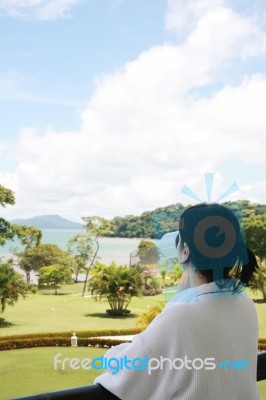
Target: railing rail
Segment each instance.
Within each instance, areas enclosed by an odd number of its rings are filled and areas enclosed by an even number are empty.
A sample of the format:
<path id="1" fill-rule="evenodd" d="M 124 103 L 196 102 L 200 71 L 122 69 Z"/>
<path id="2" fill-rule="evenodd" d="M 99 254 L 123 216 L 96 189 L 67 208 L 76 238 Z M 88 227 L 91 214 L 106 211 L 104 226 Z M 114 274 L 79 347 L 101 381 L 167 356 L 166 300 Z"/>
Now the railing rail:
<path id="1" fill-rule="evenodd" d="M 13 400 L 119 400 L 119 399 L 100 385 L 98 384 L 88 386 L 58 391 L 40 394 L 12 399 Z M 258 353 L 257 370 L 257 381 L 266 380 L 266 351 Z"/>
<path id="2" fill-rule="evenodd" d="M 263 351 L 258 354 L 257 369 L 257 381 L 266 380 L 266 351 Z"/>
<path id="3" fill-rule="evenodd" d="M 14 400 L 119 400 L 117 397 L 98 384 L 93 385 L 75 388 L 58 391 L 39 394 L 13 399 Z"/>

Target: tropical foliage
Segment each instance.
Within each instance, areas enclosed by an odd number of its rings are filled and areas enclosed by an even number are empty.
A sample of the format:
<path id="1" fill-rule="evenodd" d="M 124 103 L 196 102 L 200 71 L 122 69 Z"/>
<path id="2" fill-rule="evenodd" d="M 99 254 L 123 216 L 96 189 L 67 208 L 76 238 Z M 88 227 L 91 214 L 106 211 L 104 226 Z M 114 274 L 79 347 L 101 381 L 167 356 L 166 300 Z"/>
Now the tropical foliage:
<path id="1" fill-rule="evenodd" d="M 147 311 L 141 314 L 138 319 L 137 322 L 136 326 L 142 330 L 146 329 L 149 324 L 153 321 L 153 319 L 159 315 L 164 308 L 165 307 L 165 303 L 161 302 L 152 307 Z"/>
<path id="2" fill-rule="evenodd" d="M 0 312 L 3 313 L 7 305 L 14 305 L 17 300 L 18 302 L 19 296 L 26 297 L 26 286 L 22 276 L 14 271 L 13 267 L 8 263 L 1 263 L 0 266 Z"/>
<path id="3" fill-rule="evenodd" d="M 50 265 L 57 264 L 70 267 L 71 263 L 71 259 L 68 254 L 56 245 L 47 243 L 48 244 L 41 244 L 34 247 L 30 247 L 26 248 L 23 252 L 17 253 L 19 260 L 20 267 L 26 272 L 27 279 L 28 284 L 30 280 L 30 272 L 33 271 L 38 272 L 41 267 Z"/>
<path id="4" fill-rule="evenodd" d="M 117 216 L 110 220 L 101 218 L 101 222 L 104 222 L 105 226 L 110 226 L 102 236 L 133 238 L 135 237 L 142 238 L 160 239 L 164 234 L 178 229 L 178 223 L 181 215 L 185 208 L 185 206 L 180 203 L 176 203 L 150 211 L 146 211 L 139 216 L 131 215 L 127 215 L 124 217 Z M 238 210 L 240 214 L 246 217 L 249 217 L 253 215 L 266 215 L 266 205 L 252 203 L 246 200 L 239 200 L 234 202 L 225 202 L 223 204 L 231 208 Z M 101 217 L 85 217 L 84 220 L 91 218 L 98 219 Z"/>
<path id="5" fill-rule="evenodd" d="M 266 302 L 266 263 L 265 259 L 264 261 L 260 263 L 258 272 L 255 274 L 253 279 L 252 280 L 251 285 L 251 289 L 255 291 L 255 292 L 260 291 L 263 297 L 261 301 Z"/>
<path id="6" fill-rule="evenodd" d="M 259 270 L 255 273 L 251 283 L 251 287 L 254 291 L 258 291 L 262 293 L 263 299 L 262 297 L 263 302 L 266 302 L 266 214 L 262 215 L 252 215 L 248 218 L 244 218 L 244 225 L 246 238 L 248 247 L 254 252 L 257 257 L 259 266 Z"/>
<path id="7" fill-rule="evenodd" d="M 39 279 L 39 285 L 45 285 L 53 287 L 55 289 L 55 293 L 57 296 L 58 292 L 58 288 L 59 289 L 61 285 L 73 283 L 71 272 L 70 268 L 63 265 L 57 264 L 53 265 L 52 265 L 41 267 L 39 271 L 40 272 Z"/>
<path id="8" fill-rule="evenodd" d="M 141 240 L 138 246 L 137 253 L 137 255 L 139 259 L 141 265 L 157 265 L 159 253 L 159 249 L 153 241 L 142 239 L 144 240 Z"/>
<path id="9" fill-rule="evenodd" d="M 75 282 L 78 283 L 78 277 L 79 273 L 86 271 L 90 268 L 91 264 L 90 261 L 92 261 L 95 250 L 95 242 L 90 234 L 85 233 L 83 234 L 78 234 L 72 237 L 68 242 L 68 252 L 72 257 L 72 262 L 71 269 L 75 276 Z"/>
<path id="10" fill-rule="evenodd" d="M 130 303 L 132 296 L 137 296 L 141 294 L 142 281 L 140 273 L 133 268 L 131 268 L 124 266 L 118 266 L 113 262 L 109 266 L 105 266 L 98 263 L 92 270 L 92 275 L 88 285 L 89 290 L 96 300 L 106 297 L 110 306 L 110 310 L 106 310 L 107 313 L 114 315 L 127 315 L 130 311 L 126 309 Z"/>
<path id="11" fill-rule="evenodd" d="M 12 240 L 16 235 L 20 239 L 21 243 L 27 247 L 28 245 L 32 244 L 36 245 L 40 242 L 42 234 L 40 230 L 33 227 L 28 227 L 23 225 L 19 225 L 13 224 L 0 217 L 0 245 L 4 245 L 7 240 Z M 15 197 L 13 191 L 0 185 L 0 206 L 4 207 L 7 205 L 15 205 Z"/>
<path id="12" fill-rule="evenodd" d="M 0 312 L 3 313 L 7 305 L 14 305 L 19 298 L 19 296 L 25 297 L 27 291 L 25 283 L 22 276 L 15 272 L 10 262 L 5 263 L 0 263 Z M 32 245 L 35 245 L 39 243 L 41 239 L 41 231 L 33 227 L 21 226 L 13 224 L 0 217 L 0 245 L 4 245 L 7 240 L 12 240 L 15 236 L 19 238 L 22 244 L 27 248 Z M 15 197 L 13 191 L 0 185 L 0 206 L 4 207 L 7 205 L 15 205 Z"/>
<path id="13" fill-rule="evenodd" d="M 245 234 L 248 246 L 256 255 L 259 259 L 261 261 L 266 258 L 266 214 L 262 215 L 252 215 L 248 218 L 244 218 L 244 224 Z"/>

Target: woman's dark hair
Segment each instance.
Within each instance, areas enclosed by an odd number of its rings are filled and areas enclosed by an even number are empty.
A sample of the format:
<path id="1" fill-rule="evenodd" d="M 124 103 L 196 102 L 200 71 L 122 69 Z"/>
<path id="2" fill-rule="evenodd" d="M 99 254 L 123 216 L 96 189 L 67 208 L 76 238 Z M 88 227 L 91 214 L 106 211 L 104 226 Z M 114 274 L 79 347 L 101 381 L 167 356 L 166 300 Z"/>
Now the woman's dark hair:
<path id="1" fill-rule="evenodd" d="M 235 278 L 238 282 L 236 290 L 240 289 L 244 286 L 249 286 L 253 273 L 257 271 L 258 267 L 256 258 L 252 251 L 247 248 L 243 232 L 240 224 L 235 214 L 228 208 L 219 204 L 207 204 L 203 203 L 186 209 L 182 214 L 179 223 L 179 229 L 181 244 L 186 243 L 190 250 L 189 258 L 186 262 L 191 261 L 197 270 L 206 278 L 208 282 L 216 282 L 218 286 L 223 286 L 223 280 Z"/>

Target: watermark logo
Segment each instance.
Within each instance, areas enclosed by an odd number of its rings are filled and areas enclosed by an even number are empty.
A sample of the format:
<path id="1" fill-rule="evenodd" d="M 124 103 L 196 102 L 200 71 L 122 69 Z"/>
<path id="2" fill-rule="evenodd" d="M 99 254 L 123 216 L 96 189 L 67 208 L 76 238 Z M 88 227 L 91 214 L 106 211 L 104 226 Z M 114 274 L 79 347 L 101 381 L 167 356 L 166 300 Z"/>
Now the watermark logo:
<path id="1" fill-rule="evenodd" d="M 185 369 L 192 370 L 213 370 L 217 367 L 222 369 L 231 371 L 235 370 L 239 371 L 244 370 L 249 370 L 249 362 L 245 360 L 238 360 L 234 361 L 229 359 L 223 362 L 216 363 L 215 358 L 209 357 L 203 359 L 199 358 L 189 359 L 189 357 L 171 359 L 161 356 L 158 358 L 149 358 L 147 355 L 142 358 L 138 357 L 131 359 L 126 356 L 118 358 L 115 357 L 107 358 L 103 356 L 92 359 L 88 358 L 78 359 L 80 358 L 61 358 L 63 353 L 57 353 L 54 358 L 54 370 L 65 370 L 69 368 L 73 370 L 80 370 L 78 369 L 88 370 L 92 368 L 96 370 L 100 370 L 102 369 L 111 371 L 111 374 L 116 375 L 122 370 L 129 370 L 146 371 L 149 375 L 156 370 L 166 370 L 164 369 L 177 370 Z"/>
<path id="2" fill-rule="evenodd" d="M 221 260 L 227 256 L 233 249 L 237 240 L 236 228 L 237 229 L 236 223 L 232 214 L 224 212 L 218 208 L 214 208 L 210 215 L 203 216 L 194 228 L 193 242 L 199 254 L 200 254 L 208 259 L 217 260 Z M 214 173 L 204 173 L 206 190 L 209 204 L 211 200 L 214 177 Z M 231 194 L 238 190 L 237 184 L 233 183 L 226 191 L 215 200 L 215 203 L 224 199 Z M 198 201 L 203 204 L 203 202 L 190 188 L 185 185 L 182 189 L 181 192 Z M 185 221 L 180 221 L 182 222 L 180 229 L 185 229 L 186 227 L 182 225 Z"/>
<path id="3" fill-rule="evenodd" d="M 249 371 L 249 365 L 250 363 L 246 360 L 238 360 L 234 361 L 229 359 L 224 362 L 219 362 L 217 365 L 218 367 L 223 369 L 226 370 L 239 370 L 237 371 L 245 370 Z"/>
<path id="4" fill-rule="evenodd" d="M 194 228 L 194 235 L 193 240 L 196 248 L 203 256 L 214 259 L 218 259 L 224 257 L 230 253 L 236 242 L 236 236 L 235 227 L 228 217 L 218 213 L 203 217 Z M 171 259 L 176 258 L 176 238 L 178 234 L 178 229 L 185 229 L 184 222 L 181 216 L 185 210 L 180 203 L 176 208 L 174 207 L 170 208 L 168 212 L 159 210 L 158 213 L 154 213 L 153 220 L 153 236 L 161 241 L 158 243 L 159 249 L 159 265 L 164 267 L 168 264 L 171 267 Z M 214 173 L 204 173 L 207 201 L 200 198 L 192 189 L 185 185 L 181 190 L 182 193 L 199 203 L 210 203 L 212 199 L 214 177 Z M 238 186 L 234 181 L 214 202 L 216 204 L 238 190 Z M 169 232 L 169 228 L 173 227 L 172 232 Z M 238 211 L 238 219 L 241 213 Z"/>
<path id="5" fill-rule="evenodd" d="M 205 173 L 204 176 L 205 180 L 205 184 L 208 201 L 209 204 L 211 200 L 214 177 L 214 173 Z M 217 199 L 213 201 L 217 203 L 220 201 L 223 200 L 235 192 L 239 190 L 238 186 L 234 181 Z M 198 195 L 193 192 L 188 186 L 184 185 L 182 189 L 181 190 L 182 193 L 186 195 L 200 203 L 204 203 L 202 199 L 198 197 Z"/>
<path id="6" fill-rule="evenodd" d="M 164 231 L 158 244 L 159 248 L 159 266 L 170 270 L 178 262 L 184 268 L 188 265 L 184 262 L 182 257 L 178 259 L 183 246 L 178 247 L 178 243 L 186 243 L 190 251 L 190 261 L 192 260 L 198 271 L 205 270 L 211 270 L 212 275 L 212 280 L 216 282 L 223 281 L 227 275 L 225 272 L 225 268 L 231 267 L 237 264 L 242 267 L 248 263 L 248 257 L 242 220 L 242 211 L 240 208 L 241 204 L 232 203 L 232 205 L 223 206 L 217 203 L 238 190 L 237 184 L 233 183 L 217 198 L 213 204 L 209 204 L 212 200 L 214 176 L 213 172 L 204 174 L 207 197 L 208 201 L 203 201 L 189 186 L 184 185 L 181 192 L 201 204 L 186 208 L 180 205 L 174 210 L 171 209 L 163 215 L 160 213 L 154 217 L 154 237 L 159 236 L 160 232 Z M 174 228 L 172 232 L 168 232 L 172 227 Z"/>
<path id="7" fill-rule="evenodd" d="M 215 259 L 225 257 L 233 248 L 235 244 L 236 240 L 236 232 L 234 227 L 227 217 L 220 216 L 216 215 L 212 215 L 204 218 L 199 222 L 195 228 L 193 237 L 195 246 L 202 255 L 209 258 Z M 218 245 L 212 246 L 207 243 L 206 236 L 208 230 L 215 228 L 215 236 L 218 242 Z"/>
<path id="8" fill-rule="evenodd" d="M 132 369 L 141 371 L 142 370 L 149 370 L 149 360 L 148 356 L 142 357 L 144 358 L 137 357 L 133 359 L 130 359 L 126 356 L 119 358 L 114 357 L 112 358 L 107 358 L 103 356 L 91 359 L 89 358 L 85 358 L 81 359 L 77 358 L 65 358 L 61 359 L 62 353 L 57 353 L 54 358 L 54 370 L 65 370 L 67 367 L 73 370 L 77 370 L 81 369 L 88 370 L 92 368 L 96 370 L 107 369 L 111 370 L 114 375 L 118 373 L 121 370 L 125 369 L 130 370 Z"/>

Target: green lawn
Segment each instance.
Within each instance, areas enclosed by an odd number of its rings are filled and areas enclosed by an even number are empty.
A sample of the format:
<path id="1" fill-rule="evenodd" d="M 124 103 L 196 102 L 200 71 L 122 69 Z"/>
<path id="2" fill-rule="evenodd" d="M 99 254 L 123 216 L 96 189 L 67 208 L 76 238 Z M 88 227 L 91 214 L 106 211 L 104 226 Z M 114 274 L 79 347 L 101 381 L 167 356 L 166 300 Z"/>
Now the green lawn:
<path id="1" fill-rule="evenodd" d="M 92 383 L 96 376 L 103 372 L 91 368 L 87 371 L 82 369 L 74 370 L 67 366 L 64 371 L 54 369 L 54 358 L 56 354 L 61 353 L 60 359 L 68 358 L 80 358 L 78 359 L 88 358 L 92 359 L 105 353 L 106 350 L 101 349 L 83 348 L 55 348 L 46 348 L 30 349 L 11 351 L 5 351 L 1 352 L 0 361 L 0 399 L 3 400 L 15 397 L 23 396 L 45 392 L 88 385 Z"/>
<path id="2" fill-rule="evenodd" d="M 5 400 L 14 397 L 22 396 L 50 391 L 59 390 L 92 384 L 96 376 L 103 372 L 92 369 L 86 371 L 81 369 L 77 370 L 73 370 L 67 365 L 65 371 L 54 369 L 54 358 L 56 354 L 61 353 L 60 360 L 67 357 L 80 359 L 87 358 L 93 359 L 105 353 L 104 349 L 80 348 L 44 348 L 9 351 L 5 351 L 1 352 L 0 363 L 0 384 L 1 386 L 0 399 Z M 266 381 L 259 383 L 261 396 L 261 400 L 266 399 Z"/>
<path id="3" fill-rule="evenodd" d="M 69 293 L 55 296 L 52 291 L 45 294 L 28 295 L 25 300 L 20 299 L 14 307 L 8 307 L 4 315 L 5 319 L 11 322 L 12 326 L 0 328 L 0 335 L 6 335 L 63 331 L 74 331 L 100 329 L 131 328 L 135 327 L 138 316 L 154 304 L 163 299 L 161 295 L 139 298 L 133 298 L 129 308 L 131 310 L 132 316 L 128 318 L 113 318 L 107 317 L 105 310 L 109 308 L 108 302 L 103 300 L 96 302 L 92 297 L 81 297 L 81 284 L 64 287 L 64 293 Z"/>
<path id="4" fill-rule="evenodd" d="M 133 298 L 129 307 L 133 316 L 129 318 L 109 318 L 104 311 L 109 307 L 106 301 L 96 302 L 90 297 L 81 298 L 82 284 L 67 286 L 61 295 L 55 296 L 52 291 L 29 295 L 25 300 L 21 300 L 13 307 L 7 307 L 4 317 L 11 322 L 11 326 L 0 328 L 0 335 L 26 334 L 28 333 L 68 331 L 91 330 L 95 329 L 134 328 L 138 316 L 159 301 L 163 300 L 163 295 L 139 298 Z M 34 349 L 8 351 L 0 352 L 0 400 L 4 400 L 13 397 L 36 393 L 86 385 L 92 383 L 94 378 L 99 372 L 92 369 L 88 371 L 80 370 L 74 371 L 70 369 L 63 371 L 54 371 L 53 366 L 53 360 L 56 353 L 61 352 L 65 358 L 74 353 L 73 357 L 82 358 L 86 357 L 93 358 L 103 354 L 106 350 L 82 348 L 40 348 Z M 256 303 L 259 318 L 260 336 L 266 338 L 266 304 Z M 261 389 L 261 399 L 266 398 L 266 381 L 259 385 Z M 252 293 L 254 299 L 260 298 Z"/>
<path id="5" fill-rule="evenodd" d="M 8 307 L 3 315 L 7 321 L 10 320 L 12 326 L 0 328 L 0 335 L 5 335 L 22 334 L 44 332 L 69 331 L 90 330 L 97 329 L 134 328 L 137 320 L 138 316 L 159 301 L 163 300 L 163 296 L 159 295 L 139 298 L 133 298 L 129 307 L 133 316 L 129 318 L 119 318 L 121 319 L 107 317 L 105 310 L 109 307 L 108 302 L 103 300 L 97 302 L 90 297 L 81 297 L 82 284 L 77 284 L 64 287 L 64 294 L 55 296 L 52 291 L 45 292 L 46 294 L 29 295 L 25 300 L 21 299 L 16 303 L 14 307 Z M 259 318 L 260 337 L 266 338 L 266 303 L 262 304 L 256 302 L 256 306 Z M 252 293 L 253 298 L 259 298 L 256 296 Z"/>

